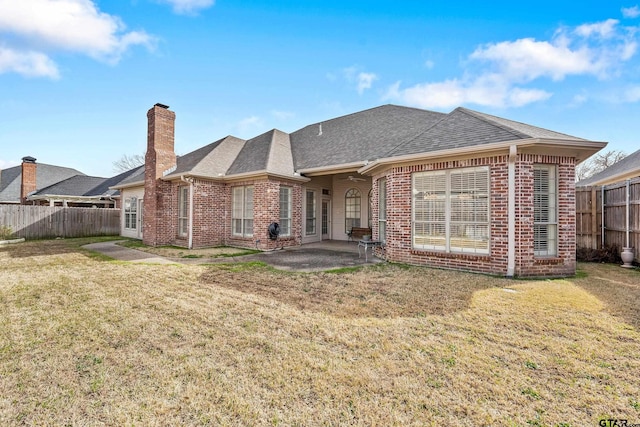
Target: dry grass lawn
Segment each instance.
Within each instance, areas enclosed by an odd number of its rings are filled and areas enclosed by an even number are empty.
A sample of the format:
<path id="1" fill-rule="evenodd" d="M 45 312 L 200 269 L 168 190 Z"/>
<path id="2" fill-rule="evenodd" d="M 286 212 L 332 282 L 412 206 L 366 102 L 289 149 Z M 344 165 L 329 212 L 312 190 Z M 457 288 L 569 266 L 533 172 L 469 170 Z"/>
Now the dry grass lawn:
<path id="1" fill-rule="evenodd" d="M 36 242 L 0 247 L 0 425 L 279 425 L 596 426 L 601 418 L 629 419 L 629 423 L 640 423 L 640 329 L 639 318 L 640 272 L 604 265 L 581 265 L 582 273 L 573 280 L 518 281 L 422 268 L 382 265 L 344 273 L 284 273 L 257 264 L 179 265 L 130 264 L 105 260 L 79 248 L 81 240 Z"/>

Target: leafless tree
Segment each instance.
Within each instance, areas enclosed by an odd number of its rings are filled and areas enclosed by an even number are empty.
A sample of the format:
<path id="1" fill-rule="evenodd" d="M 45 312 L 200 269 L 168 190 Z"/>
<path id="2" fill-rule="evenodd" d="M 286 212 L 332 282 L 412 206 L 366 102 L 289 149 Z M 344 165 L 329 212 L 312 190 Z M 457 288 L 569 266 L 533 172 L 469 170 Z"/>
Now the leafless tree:
<path id="1" fill-rule="evenodd" d="M 130 170 L 139 166 L 143 165 L 145 161 L 145 156 L 137 154 L 131 155 L 124 154 L 119 160 L 113 162 L 113 168 L 115 172 L 124 172 Z"/>
<path id="2" fill-rule="evenodd" d="M 610 166 L 625 158 L 627 154 L 619 150 L 607 150 L 609 151 L 600 152 L 590 158 L 576 167 L 576 182 L 592 176 L 600 172 Z"/>

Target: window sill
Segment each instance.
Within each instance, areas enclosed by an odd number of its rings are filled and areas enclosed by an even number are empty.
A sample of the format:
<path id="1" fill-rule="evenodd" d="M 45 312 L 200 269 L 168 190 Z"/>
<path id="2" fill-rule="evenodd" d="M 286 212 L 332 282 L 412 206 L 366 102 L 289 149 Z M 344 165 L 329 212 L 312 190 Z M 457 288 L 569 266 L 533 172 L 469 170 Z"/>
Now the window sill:
<path id="1" fill-rule="evenodd" d="M 490 260 L 491 258 L 490 254 L 474 254 L 464 253 L 446 252 L 442 252 L 429 250 L 425 250 L 411 249 L 411 255 L 428 256 L 443 258 L 458 259 L 472 261 L 480 260 L 485 261 Z"/>
<path id="2" fill-rule="evenodd" d="M 534 258 L 534 264 L 539 265 L 555 265 L 564 264 L 564 259 L 555 257 L 551 257 L 547 258 Z"/>

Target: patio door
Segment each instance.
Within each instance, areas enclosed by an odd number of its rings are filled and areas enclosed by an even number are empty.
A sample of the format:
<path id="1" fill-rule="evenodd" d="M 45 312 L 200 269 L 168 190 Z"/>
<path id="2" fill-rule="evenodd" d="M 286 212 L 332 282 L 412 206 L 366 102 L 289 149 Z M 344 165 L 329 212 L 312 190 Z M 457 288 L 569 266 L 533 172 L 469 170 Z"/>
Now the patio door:
<path id="1" fill-rule="evenodd" d="M 329 240 L 331 237 L 330 233 L 331 227 L 331 201 L 328 199 L 323 199 L 321 203 L 321 240 Z"/>

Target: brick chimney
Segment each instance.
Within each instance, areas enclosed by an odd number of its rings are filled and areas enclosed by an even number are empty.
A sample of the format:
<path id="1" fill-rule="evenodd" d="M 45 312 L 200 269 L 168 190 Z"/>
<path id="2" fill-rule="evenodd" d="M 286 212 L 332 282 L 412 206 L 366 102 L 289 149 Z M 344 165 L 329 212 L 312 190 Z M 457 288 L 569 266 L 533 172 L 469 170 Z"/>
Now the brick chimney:
<path id="1" fill-rule="evenodd" d="M 27 195 L 37 189 L 36 172 L 37 166 L 36 159 L 30 156 L 22 157 L 21 184 L 21 191 L 20 200 L 21 204 L 27 204 Z"/>
<path id="2" fill-rule="evenodd" d="M 143 219 L 143 240 L 145 244 L 152 246 L 168 244 L 172 238 L 171 233 L 167 226 L 167 221 L 161 213 L 166 209 L 170 207 L 171 187 L 170 183 L 161 180 L 162 176 L 176 167 L 176 155 L 174 149 L 174 137 L 175 113 L 169 110 L 167 105 L 157 103 L 147 113 L 148 122 L 147 147 L 145 158 L 145 189 Z"/>

